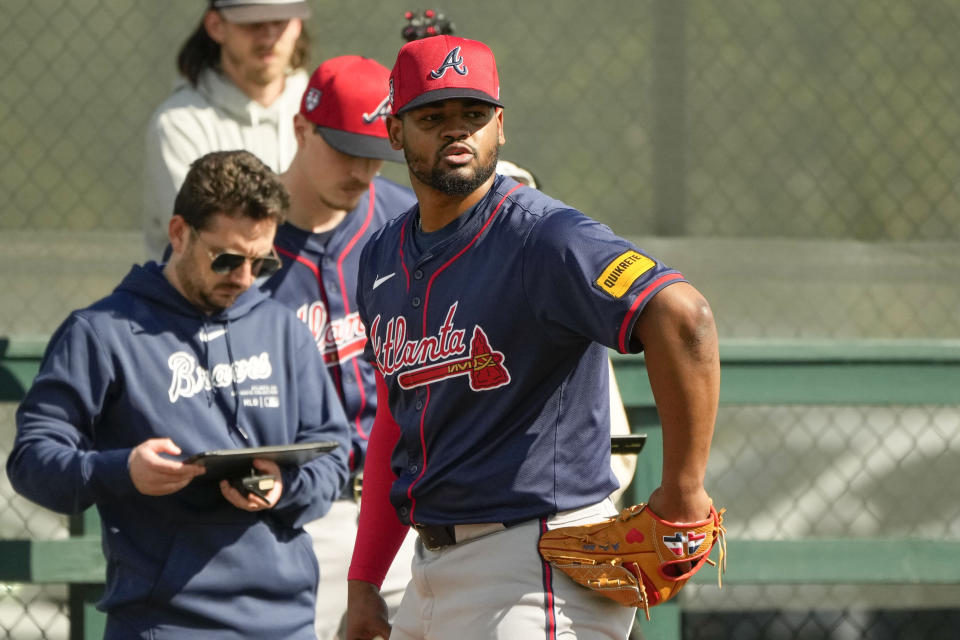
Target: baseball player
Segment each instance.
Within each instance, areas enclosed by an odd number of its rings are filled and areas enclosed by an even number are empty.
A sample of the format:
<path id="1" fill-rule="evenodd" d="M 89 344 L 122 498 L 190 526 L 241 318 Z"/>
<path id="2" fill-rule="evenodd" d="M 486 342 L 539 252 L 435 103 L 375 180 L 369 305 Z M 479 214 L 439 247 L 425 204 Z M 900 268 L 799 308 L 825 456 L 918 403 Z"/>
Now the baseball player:
<path id="1" fill-rule="evenodd" d="M 406 11 L 404 16 L 408 23 L 402 30 L 402 36 L 406 42 L 438 35 L 451 35 L 455 33 L 454 23 L 441 11 L 433 9 Z M 609 366 L 610 378 L 610 401 L 611 435 L 623 435 L 630 434 L 631 430 L 611 361 Z M 635 473 L 637 459 L 635 453 L 611 455 L 611 464 L 620 487 L 610 496 L 618 506 Z M 496 173 L 510 177 L 523 184 L 537 189 L 541 188 L 540 181 L 531 170 L 508 160 L 499 158 L 496 167 Z"/>
<path id="2" fill-rule="evenodd" d="M 373 367 L 361 357 L 367 338 L 354 301 L 360 252 L 370 235 L 389 219 L 402 213 L 416 201 L 411 190 L 377 176 L 385 160 L 403 162 L 402 154 L 389 147 L 384 122 L 387 106 L 389 69 L 371 59 L 350 55 L 327 60 L 313 72 L 292 124 L 298 148 L 289 168 L 280 177 L 291 195 L 287 221 L 279 227 L 274 244 L 284 266 L 262 286 L 274 298 L 294 310 L 312 332 L 350 423 L 352 437 L 351 468 L 354 478 L 362 470 L 367 441 L 376 410 L 376 392 Z M 307 524 L 321 568 L 316 625 L 320 640 L 334 639 L 347 605 L 346 576 L 355 535 L 359 507 L 351 484 L 346 487 L 325 518 Z M 415 535 L 410 534 L 402 558 L 398 558 L 382 589 L 390 606 L 396 610 L 408 579 Z"/>
<path id="3" fill-rule="evenodd" d="M 349 576 L 348 638 L 368 640 L 378 635 L 398 639 L 627 638 L 635 612 L 576 584 L 543 561 L 536 548 L 541 532 L 555 527 L 596 522 L 617 513 L 608 497 L 617 485 L 610 468 L 607 347 L 626 353 L 642 350 L 663 428 L 663 476 L 648 502 L 659 516 L 675 522 L 698 521 L 711 514 L 711 501 L 703 485 L 718 400 L 719 370 L 716 330 L 709 304 L 683 276 L 580 212 L 494 171 L 500 145 L 506 141 L 496 62 L 490 49 L 478 41 L 443 35 L 407 43 L 400 51 L 391 74 L 391 114 L 386 123 L 392 147 L 404 151 L 417 204 L 374 234 L 361 255 L 357 294 L 358 311 L 369 335 L 365 355 L 377 366 L 378 410 L 368 449 L 359 529 Z M 377 587 L 407 528 L 411 525 L 419 535 L 410 582 L 391 629 Z"/>

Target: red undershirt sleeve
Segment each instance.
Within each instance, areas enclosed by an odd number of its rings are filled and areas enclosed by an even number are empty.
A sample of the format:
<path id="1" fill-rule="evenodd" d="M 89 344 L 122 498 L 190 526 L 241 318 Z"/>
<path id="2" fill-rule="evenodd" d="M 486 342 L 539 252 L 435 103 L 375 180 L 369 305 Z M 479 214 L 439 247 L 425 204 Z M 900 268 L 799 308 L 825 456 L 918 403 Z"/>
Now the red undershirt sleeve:
<path id="1" fill-rule="evenodd" d="M 390 466 L 392 453 L 399 439 L 400 430 L 390 411 L 386 385 L 381 373 L 376 372 L 377 396 L 377 412 L 371 432 L 365 461 L 361 505 L 357 535 L 347 579 L 365 581 L 380 587 L 389 568 L 410 527 L 400 521 L 389 499 L 390 489 L 396 478 Z"/>

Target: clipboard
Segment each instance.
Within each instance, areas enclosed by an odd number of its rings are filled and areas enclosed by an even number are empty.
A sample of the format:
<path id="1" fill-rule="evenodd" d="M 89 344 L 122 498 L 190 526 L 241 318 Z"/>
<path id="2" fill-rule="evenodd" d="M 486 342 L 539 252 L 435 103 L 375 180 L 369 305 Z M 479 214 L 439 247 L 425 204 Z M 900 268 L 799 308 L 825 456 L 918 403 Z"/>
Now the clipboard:
<path id="1" fill-rule="evenodd" d="M 255 458 L 271 459 L 280 466 L 299 466 L 337 448 L 339 444 L 333 441 L 315 442 L 233 449 L 215 450 L 198 453 L 181 461 L 186 464 L 199 464 L 206 467 L 207 471 L 203 476 L 212 479 L 227 478 L 248 475 L 253 467 L 252 463 Z"/>

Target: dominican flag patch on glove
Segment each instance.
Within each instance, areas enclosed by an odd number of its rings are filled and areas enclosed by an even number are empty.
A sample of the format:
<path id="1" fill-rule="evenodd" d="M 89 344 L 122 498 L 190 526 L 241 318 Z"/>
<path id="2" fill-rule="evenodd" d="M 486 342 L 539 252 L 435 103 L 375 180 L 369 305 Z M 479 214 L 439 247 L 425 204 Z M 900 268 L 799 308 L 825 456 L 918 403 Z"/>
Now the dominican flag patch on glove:
<path id="1" fill-rule="evenodd" d="M 676 555 L 682 557 L 684 554 L 691 555 L 695 553 L 706 539 L 706 533 L 700 532 L 676 532 L 671 536 L 663 536 L 662 538 L 665 545 Z"/>

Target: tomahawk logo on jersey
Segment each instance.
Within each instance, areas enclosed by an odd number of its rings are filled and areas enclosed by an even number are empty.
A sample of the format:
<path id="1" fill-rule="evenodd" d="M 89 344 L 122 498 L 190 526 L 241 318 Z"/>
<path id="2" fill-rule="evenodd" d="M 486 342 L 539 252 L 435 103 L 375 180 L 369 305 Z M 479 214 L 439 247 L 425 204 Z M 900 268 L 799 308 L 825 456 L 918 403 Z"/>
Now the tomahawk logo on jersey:
<path id="1" fill-rule="evenodd" d="M 387 374 L 406 368 L 397 378 L 399 385 L 406 390 L 457 376 L 468 376 L 470 389 L 477 391 L 493 389 L 510 383 L 510 375 L 504 364 L 504 354 L 491 349 L 487 335 L 479 325 L 473 327 L 469 353 L 462 357 L 466 353 L 465 330 L 453 328 L 457 302 L 450 306 L 438 335 L 425 337 L 414 341 L 406 341 L 406 320 L 403 316 L 387 320 L 384 340 L 378 339 L 381 317 L 374 318 L 371 333 L 374 337 L 373 347 L 380 370 Z"/>
<path id="2" fill-rule="evenodd" d="M 684 279 L 602 225 L 558 201 L 499 175 L 492 189 L 435 242 L 416 228 L 416 206 L 372 236 L 361 257 L 357 307 L 369 334 L 364 358 L 377 364 L 388 386 L 391 412 L 401 431 L 392 466 L 398 477 L 390 496 L 403 520 L 432 523 L 495 522 L 522 520 L 602 500 L 619 485 L 610 471 L 609 452 L 595 443 L 609 440 L 608 347 L 634 353 L 643 347 L 630 342 L 631 328 L 645 305 L 661 288 Z M 457 464 L 457 485 L 443 481 L 450 464 Z M 596 478 L 583 479 L 583 469 L 592 469 Z M 513 473 L 503 474 L 505 457 Z"/>

